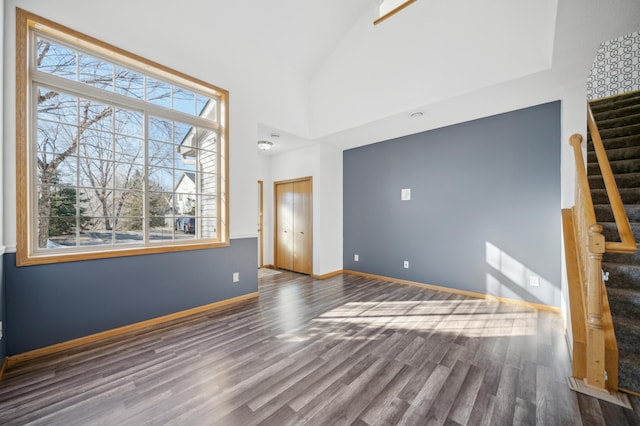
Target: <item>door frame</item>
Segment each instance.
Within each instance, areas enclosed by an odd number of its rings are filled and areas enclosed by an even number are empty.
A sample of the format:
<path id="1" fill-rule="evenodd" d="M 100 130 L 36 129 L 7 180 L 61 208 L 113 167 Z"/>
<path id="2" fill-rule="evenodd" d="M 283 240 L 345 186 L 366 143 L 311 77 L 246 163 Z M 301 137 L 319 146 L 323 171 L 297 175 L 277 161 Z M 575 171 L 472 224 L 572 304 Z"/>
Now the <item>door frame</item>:
<path id="1" fill-rule="evenodd" d="M 313 176 L 305 176 L 302 177 L 278 181 L 273 181 L 273 200 L 274 198 L 273 206 L 274 210 L 273 219 L 274 243 L 273 252 L 273 259 L 274 267 L 277 268 L 277 266 L 278 228 L 277 230 L 278 222 L 278 211 L 277 186 L 281 184 L 285 184 L 305 181 L 309 181 L 311 189 L 310 194 L 311 201 L 310 210 L 310 224 L 311 233 L 310 251 L 309 255 L 310 257 L 311 271 L 309 275 L 313 276 Z"/>

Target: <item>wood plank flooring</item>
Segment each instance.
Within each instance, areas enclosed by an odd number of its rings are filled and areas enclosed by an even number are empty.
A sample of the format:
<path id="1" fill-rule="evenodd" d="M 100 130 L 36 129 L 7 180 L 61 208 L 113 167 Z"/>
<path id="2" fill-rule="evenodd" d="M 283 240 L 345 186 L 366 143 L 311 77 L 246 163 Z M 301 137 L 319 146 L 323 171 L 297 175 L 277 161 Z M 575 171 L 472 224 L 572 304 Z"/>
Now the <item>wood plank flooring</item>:
<path id="1" fill-rule="evenodd" d="M 165 424 L 176 425 L 412 425 L 640 425 L 640 402 L 633 396 L 634 412 L 569 391 L 565 380 L 571 369 L 559 315 L 547 312 L 343 274 L 323 281 L 288 272 L 260 278 L 260 299 L 220 311 L 205 313 L 14 366 L 8 370 L 0 386 L 0 424 L 117 425 Z"/>

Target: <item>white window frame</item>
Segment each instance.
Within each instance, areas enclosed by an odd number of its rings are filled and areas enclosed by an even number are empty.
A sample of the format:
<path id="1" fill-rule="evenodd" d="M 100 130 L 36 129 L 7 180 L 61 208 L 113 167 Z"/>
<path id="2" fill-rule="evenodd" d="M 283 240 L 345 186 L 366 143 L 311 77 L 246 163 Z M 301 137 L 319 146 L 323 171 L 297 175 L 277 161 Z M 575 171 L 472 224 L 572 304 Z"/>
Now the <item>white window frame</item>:
<path id="1" fill-rule="evenodd" d="M 133 54 L 17 8 L 16 102 L 17 212 L 17 266 L 188 250 L 228 246 L 228 91 L 219 88 Z M 183 123 L 215 133 L 217 138 L 216 163 L 216 238 L 196 238 L 189 240 L 166 240 L 154 241 L 149 238 L 149 199 L 145 196 L 143 227 L 143 243 L 121 245 L 113 243 L 109 245 L 55 248 L 38 248 L 37 180 L 35 162 L 37 154 L 37 86 L 42 86 L 85 99 L 90 99 L 142 113 L 144 118 L 143 131 L 145 152 L 149 140 L 147 132 L 149 116 Z M 37 34 L 72 49 L 127 68 L 147 76 L 216 100 L 216 118 L 212 120 L 180 112 L 120 94 L 112 92 L 43 72 L 35 69 L 36 43 Z M 144 167 L 144 193 L 148 194 L 148 162 L 145 154 Z"/>

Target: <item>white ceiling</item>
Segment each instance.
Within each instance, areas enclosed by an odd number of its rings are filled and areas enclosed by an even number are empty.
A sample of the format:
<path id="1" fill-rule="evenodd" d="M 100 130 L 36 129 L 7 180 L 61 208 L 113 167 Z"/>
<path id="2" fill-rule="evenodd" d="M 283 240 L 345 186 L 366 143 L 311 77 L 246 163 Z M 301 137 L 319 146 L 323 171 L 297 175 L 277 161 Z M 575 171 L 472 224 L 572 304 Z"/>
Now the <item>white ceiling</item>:
<path id="1" fill-rule="evenodd" d="M 452 2 L 420 0 L 379 26 L 372 26 L 378 1 L 368 0 L 348 11 L 339 10 L 348 2 L 332 3 L 334 20 L 342 23 L 343 27 L 333 28 L 324 49 L 318 50 L 314 60 L 311 49 L 302 57 L 289 57 L 291 68 L 306 69 L 310 87 L 309 136 L 315 142 L 332 143 L 342 148 L 349 148 L 405 135 L 562 98 L 564 85 L 585 80 L 599 43 L 640 28 L 640 3 L 636 0 L 621 0 L 614 5 L 596 0 L 487 0 L 459 0 Z M 316 17 L 317 8 L 306 2 L 294 11 L 300 17 L 281 21 L 284 27 L 293 22 L 306 22 L 311 33 L 305 39 L 316 41 L 323 36 Z M 280 145 L 281 150 L 296 149 L 305 139 L 290 135 L 288 144 Z M 267 138 L 274 129 L 264 122 L 259 129 L 259 136 Z M 417 119 L 408 119 L 409 113 L 420 110 L 425 114 Z M 292 46 L 276 50 L 285 56 Z M 304 42 L 292 48 L 305 51 Z M 287 37 L 284 30 L 278 37 Z"/>
<path id="2" fill-rule="evenodd" d="M 10 0 L 4 4 L 26 8 L 63 24 L 195 76 L 231 89 L 234 102 L 232 111 L 243 110 L 236 120 L 258 121 L 257 139 L 269 139 L 272 132 L 282 134 L 270 155 L 314 143 L 332 143 L 344 148 L 357 146 L 556 99 L 565 84 L 585 78 L 600 42 L 640 29 L 640 1 L 562 0 L 459 0 L 449 1 L 419 0 L 374 28 L 373 21 L 377 16 L 379 0 L 179 0 L 113 0 L 106 2 L 71 0 Z M 419 109 L 425 116 L 410 121 L 407 116 Z M 101 20 L 89 19 L 98 9 Z"/>

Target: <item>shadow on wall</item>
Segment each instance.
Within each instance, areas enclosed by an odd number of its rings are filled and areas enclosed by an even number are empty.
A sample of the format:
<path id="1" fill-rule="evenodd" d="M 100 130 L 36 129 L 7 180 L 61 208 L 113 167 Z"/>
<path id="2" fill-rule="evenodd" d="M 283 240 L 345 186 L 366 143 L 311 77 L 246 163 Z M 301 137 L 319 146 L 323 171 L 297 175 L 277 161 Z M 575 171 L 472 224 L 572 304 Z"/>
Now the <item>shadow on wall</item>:
<path id="1" fill-rule="evenodd" d="M 559 289 L 537 272 L 531 269 L 490 242 L 485 241 L 485 253 L 486 263 L 494 270 L 486 274 L 486 294 L 499 297 L 514 298 L 543 303 L 536 295 L 527 289 L 527 287 L 540 288 L 544 293 L 553 292 L 553 297 L 555 301 L 559 296 Z"/>

